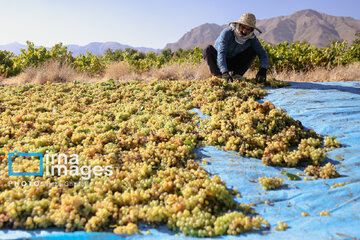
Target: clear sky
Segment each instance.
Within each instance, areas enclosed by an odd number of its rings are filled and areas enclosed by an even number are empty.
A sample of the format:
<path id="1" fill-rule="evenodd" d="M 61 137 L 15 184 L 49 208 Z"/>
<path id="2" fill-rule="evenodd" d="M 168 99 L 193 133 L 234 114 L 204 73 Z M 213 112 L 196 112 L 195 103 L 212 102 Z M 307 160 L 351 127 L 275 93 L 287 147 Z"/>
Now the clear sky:
<path id="1" fill-rule="evenodd" d="M 163 48 L 168 43 L 177 41 L 187 32 L 193 28 L 205 23 L 225 24 L 230 21 L 237 20 L 243 12 L 253 12 L 259 20 L 284 15 L 289 15 L 296 11 L 307 9 L 311 9 L 334 16 L 348 16 L 360 20 L 360 0 L 270 0 L 266 1 L 252 0 L 112 0 L 0 0 L 0 44 L 6 44 L 16 41 L 23 44 L 28 40 L 33 42 L 37 45 L 52 46 L 57 43 L 85 45 L 91 42 L 100 42 L 113 41 L 137 47 Z"/>

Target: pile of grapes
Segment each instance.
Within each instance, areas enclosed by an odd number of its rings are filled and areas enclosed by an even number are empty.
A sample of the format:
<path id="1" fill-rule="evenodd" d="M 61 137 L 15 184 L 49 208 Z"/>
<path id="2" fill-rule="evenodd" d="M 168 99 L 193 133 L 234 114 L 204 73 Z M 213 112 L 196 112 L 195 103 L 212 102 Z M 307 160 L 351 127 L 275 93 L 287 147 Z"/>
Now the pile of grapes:
<path id="1" fill-rule="evenodd" d="M 283 184 L 284 179 L 283 179 L 279 177 L 260 177 L 259 180 L 260 184 L 263 188 L 265 190 L 271 190 L 280 188 Z"/>
<path id="2" fill-rule="evenodd" d="M 293 167 L 310 164 L 316 166 L 320 165 L 326 157 L 326 151 L 334 147 L 338 147 L 338 143 L 335 138 L 326 137 L 326 144 L 330 148 L 324 148 L 324 142 L 323 138 L 312 130 L 306 130 L 299 121 L 294 120 L 281 109 L 277 109 L 271 102 L 267 101 L 263 103 L 256 102 L 260 97 L 266 93 L 262 90 L 252 87 L 245 83 L 238 90 L 236 85 L 224 85 L 219 79 L 215 79 L 207 84 L 213 89 L 209 92 L 205 86 L 193 92 L 194 99 L 193 103 L 203 111 L 211 116 L 205 120 L 201 121 L 201 127 L 204 131 L 204 144 L 219 146 L 226 150 L 238 151 L 240 155 L 248 157 L 260 158 L 264 165 Z"/>
<path id="3" fill-rule="evenodd" d="M 8 86 L 0 88 L 0 176 L 8 176 L 8 152 L 74 155 L 78 154 L 78 167 L 92 166 L 112 167 L 112 175 L 97 175 L 95 171 L 85 180 L 80 176 L 55 174 L 40 176 L 10 176 L 0 178 L 0 228 L 36 229 L 56 226 L 68 230 L 105 231 L 110 229 L 117 233 L 135 233 L 139 231 L 138 222 L 153 225 L 167 224 L 169 228 L 187 235 L 204 237 L 228 234 L 237 234 L 254 229 L 268 229 L 269 223 L 260 216 L 249 216 L 250 206 L 234 202 L 232 193 L 218 176 L 211 177 L 199 164 L 194 149 L 202 145 L 215 145 L 225 149 L 238 151 L 240 155 L 259 158 L 264 164 L 296 167 L 302 164 L 320 166 L 326 154 L 322 147 L 322 138 L 313 131 L 304 129 L 300 122 L 294 120 L 269 102 L 261 103 L 256 102 L 267 93 L 253 83 L 244 81 L 229 84 L 218 77 L 202 81 L 182 81 L 120 82 L 110 81 L 102 83 L 62 83 L 39 85 Z M 18 172 L 36 172 L 39 164 L 32 164 L 13 161 Z M 191 108 L 201 108 L 202 112 L 211 116 L 201 121 Z M 269 81 L 274 87 L 282 83 Z"/>

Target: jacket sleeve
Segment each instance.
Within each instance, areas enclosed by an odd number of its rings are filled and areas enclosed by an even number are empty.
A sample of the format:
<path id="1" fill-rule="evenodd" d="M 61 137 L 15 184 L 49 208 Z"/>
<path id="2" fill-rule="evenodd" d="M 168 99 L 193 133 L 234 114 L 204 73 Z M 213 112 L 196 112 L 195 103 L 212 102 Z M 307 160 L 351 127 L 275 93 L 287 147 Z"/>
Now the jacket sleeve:
<path id="1" fill-rule="evenodd" d="M 227 29 L 224 29 L 221 33 L 217 41 L 217 64 L 221 72 L 227 72 L 228 70 L 226 59 L 226 57 L 229 40 L 231 38 L 232 34 L 231 30 Z"/>
<path id="2" fill-rule="evenodd" d="M 258 39 L 256 38 L 254 38 L 252 42 L 252 46 L 255 51 L 257 54 L 259 58 L 261 65 L 262 68 L 266 68 L 266 70 L 269 66 L 268 56 L 265 50 Z"/>

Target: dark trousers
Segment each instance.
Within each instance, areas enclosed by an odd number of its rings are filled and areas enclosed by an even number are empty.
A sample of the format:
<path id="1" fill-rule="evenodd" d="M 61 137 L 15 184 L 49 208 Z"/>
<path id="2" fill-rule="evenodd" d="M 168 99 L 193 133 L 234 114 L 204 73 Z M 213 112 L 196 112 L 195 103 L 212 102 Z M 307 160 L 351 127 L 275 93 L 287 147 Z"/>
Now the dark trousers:
<path id="1" fill-rule="evenodd" d="M 254 60 L 255 60 L 256 54 L 256 53 L 251 46 L 244 51 L 237 55 L 231 58 L 226 58 L 226 60 L 227 66 L 229 71 L 233 71 L 233 74 L 238 74 L 243 75 L 248 69 L 251 65 Z M 204 50 L 203 48 L 203 55 L 210 69 L 211 74 L 214 76 L 222 75 L 221 74 L 220 70 L 217 64 L 217 51 L 212 45 L 208 45 Z"/>

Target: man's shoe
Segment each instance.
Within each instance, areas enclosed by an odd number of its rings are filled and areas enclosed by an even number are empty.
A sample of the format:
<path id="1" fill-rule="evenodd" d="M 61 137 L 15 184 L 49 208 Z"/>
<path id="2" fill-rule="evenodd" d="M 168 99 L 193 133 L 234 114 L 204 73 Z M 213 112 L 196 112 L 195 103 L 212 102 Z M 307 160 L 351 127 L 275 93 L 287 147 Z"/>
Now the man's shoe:
<path id="1" fill-rule="evenodd" d="M 235 80 L 236 80 L 240 81 L 243 77 L 241 74 L 235 74 L 231 77 Z"/>

